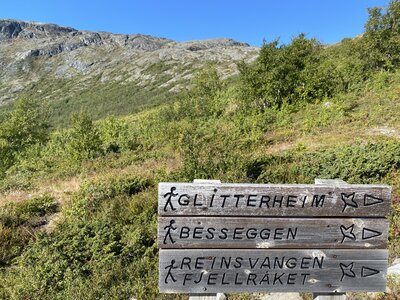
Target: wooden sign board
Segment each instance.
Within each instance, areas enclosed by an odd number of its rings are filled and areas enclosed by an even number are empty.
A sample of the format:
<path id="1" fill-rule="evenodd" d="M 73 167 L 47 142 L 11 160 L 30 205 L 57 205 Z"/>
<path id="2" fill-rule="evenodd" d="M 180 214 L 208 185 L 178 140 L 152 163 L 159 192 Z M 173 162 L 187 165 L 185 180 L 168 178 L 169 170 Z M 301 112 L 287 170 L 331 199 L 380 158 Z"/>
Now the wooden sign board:
<path id="1" fill-rule="evenodd" d="M 283 218 L 271 218 L 267 220 L 263 218 L 203 217 L 159 217 L 158 244 L 160 248 L 291 248 L 346 248 L 387 248 L 388 234 L 388 221 L 384 219 L 361 219 L 351 218 L 347 219 L 339 218 L 332 219 L 310 218 L 287 219 Z"/>
<path id="2" fill-rule="evenodd" d="M 335 184 L 325 180 L 320 185 L 276 185 L 204 183 L 160 183 L 158 197 L 159 222 L 158 227 L 159 263 L 159 291 L 166 293 L 266 292 L 281 292 L 302 291 L 317 292 L 384 291 L 386 283 L 388 226 L 387 216 L 390 208 L 391 187 L 386 185 L 350 185 L 343 182 Z"/>
<path id="3" fill-rule="evenodd" d="M 391 187 L 386 185 L 349 185 L 335 186 L 323 184 L 319 185 L 272 185 L 250 184 L 222 184 L 170 183 L 159 183 L 159 201 L 158 212 L 160 216 L 184 215 L 229 216 L 314 216 L 320 217 L 325 216 L 342 217 L 357 216 L 380 217 L 388 215 L 390 206 Z"/>
<path id="4" fill-rule="evenodd" d="M 160 269 L 159 285 L 160 291 L 166 293 L 199 293 L 236 292 L 319 292 L 373 291 L 385 290 L 388 252 L 384 250 L 257 250 L 233 250 L 229 249 L 221 250 L 169 250 L 161 249 L 159 271 Z"/>

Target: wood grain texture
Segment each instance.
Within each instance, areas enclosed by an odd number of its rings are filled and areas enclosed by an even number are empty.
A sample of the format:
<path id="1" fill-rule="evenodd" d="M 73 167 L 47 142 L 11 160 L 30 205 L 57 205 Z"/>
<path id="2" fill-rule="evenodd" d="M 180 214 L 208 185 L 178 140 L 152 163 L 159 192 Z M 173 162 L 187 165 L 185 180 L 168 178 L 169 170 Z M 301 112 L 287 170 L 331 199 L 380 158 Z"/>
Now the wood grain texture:
<path id="1" fill-rule="evenodd" d="M 158 230 L 158 248 L 291 248 L 342 248 L 346 249 L 353 248 L 386 248 L 388 239 L 388 219 L 336 218 L 329 219 L 323 218 L 267 218 L 261 217 L 255 218 L 235 217 L 159 217 Z"/>
<path id="2" fill-rule="evenodd" d="M 161 249 L 159 256 L 159 288 L 162 293 L 205 293 L 228 292 L 288 292 L 292 291 L 305 292 L 336 292 L 359 291 L 369 292 L 385 290 L 388 250 L 263 250 L 259 249 L 245 250 L 241 249 L 219 250 L 181 250 Z"/>
<path id="3" fill-rule="evenodd" d="M 329 185 L 333 186 L 338 185 L 338 186 L 349 185 L 348 183 L 340 179 L 318 179 L 318 178 L 314 180 L 314 183 L 320 185 Z"/>
<path id="4" fill-rule="evenodd" d="M 189 300 L 220 300 L 224 299 L 225 300 L 227 298 L 218 297 L 218 294 L 203 294 L 205 295 L 197 294 L 190 294 L 189 296 Z"/>
<path id="5" fill-rule="evenodd" d="M 313 300 L 347 300 L 346 293 L 314 293 L 313 296 Z"/>
<path id="6" fill-rule="evenodd" d="M 358 185 L 342 184 L 340 182 L 334 185 L 330 184 L 302 185 L 277 185 L 210 183 L 159 183 L 158 210 L 160 216 L 182 216 L 186 215 L 219 216 L 279 216 L 284 217 L 289 216 L 342 217 L 384 217 L 388 215 L 390 207 L 391 187 L 386 185 Z"/>

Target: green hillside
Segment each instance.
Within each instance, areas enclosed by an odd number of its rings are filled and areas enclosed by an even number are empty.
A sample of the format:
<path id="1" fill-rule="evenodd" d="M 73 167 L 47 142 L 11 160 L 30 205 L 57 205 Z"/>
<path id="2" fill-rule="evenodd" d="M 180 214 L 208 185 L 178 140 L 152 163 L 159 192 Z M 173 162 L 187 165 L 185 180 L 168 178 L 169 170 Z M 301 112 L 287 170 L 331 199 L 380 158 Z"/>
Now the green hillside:
<path id="1" fill-rule="evenodd" d="M 46 100 L 51 110 L 50 124 L 56 128 L 69 126 L 70 115 L 83 109 L 88 111 L 92 119 L 100 119 L 110 115 L 126 116 L 160 104 L 174 101 L 178 95 L 186 90 L 194 73 L 209 62 L 214 62 L 220 75 L 225 78 L 237 73 L 236 61 L 253 61 L 260 49 L 229 39 L 219 38 L 204 40 L 180 42 L 162 38 L 138 34 L 125 35 L 101 32 L 82 31 L 67 27 L 51 24 L 4 19 L 0 19 L 0 114 L 10 110 L 17 99 Z"/>
<path id="2" fill-rule="evenodd" d="M 173 80 L 175 71 L 181 74 L 194 72 L 200 66 L 185 66 L 171 62 L 159 62 L 150 65 L 142 71 L 141 77 L 152 76 L 153 80 L 144 84 L 140 79 L 129 80 L 130 72 L 116 71 L 111 75 L 119 78 L 118 80 L 102 81 L 100 75 L 88 78 L 77 75 L 71 78 L 53 78 L 44 74 L 39 80 L 19 93 L 18 98 L 33 101 L 46 101 L 51 112 L 50 125 L 56 128 L 70 126 L 70 115 L 81 110 L 86 110 L 95 121 L 110 115 L 120 116 L 129 115 L 163 103 L 174 101 L 181 91 L 169 91 L 178 85 L 188 86 L 189 81 L 184 79 Z M 0 114 L 12 110 L 14 103 L 10 102 L 5 105 L 0 106 Z M 31 62 L 40 73 L 44 59 Z"/>
<path id="3" fill-rule="evenodd" d="M 238 64 L 239 75 L 222 79 L 213 63 L 199 71 L 191 81 L 190 90 L 179 94 L 174 98 L 155 101 L 154 106 L 135 113 L 126 105 L 124 117 L 108 117 L 93 121 L 91 111 L 100 111 L 97 101 L 89 102 L 88 110 L 73 114 L 67 103 L 60 103 L 59 113 L 70 119 L 71 127 L 52 130 L 51 105 L 27 94 L 4 115 L 0 127 L 0 182 L 2 194 L 0 201 L 0 299 L 131 299 L 187 299 L 182 295 L 158 295 L 157 290 L 158 281 L 157 218 L 157 184 L 161 181 L 178 181 L 189 182 L 195 179 L 218 179 L 225 182 L 283 183 L 313 183 L 315 178 L 342 179 L 350 183 L 385 183 L 394 186 L 389 245 L 391 262 L 400 254 L 400 1 L 393 1 L 386 10 L 372 9 L 363 35 L 334 45 L 326 46 L 301 34 L 288 44 L 281 44 L 277 41 L 265 42 L 255 62 Z M 114 99 L 125 93 L 129 99 L 129 88 L 107 89 L 107 105 L 112 113 L 122 112 L 125 107 L 115 107 Z M 398 283 L 390 281 L 390 292 L 370 295 L 373 299 L 398 299 L 400 295 Z M 104 94 L 100 83 L 98 90 L 90 90 L 80 99 L 94 99 Z M 227 299 L 255 299 L 252 295 L 229 295 Z M 350 294 L 350 299 L 364 298 L 364 294 Z"/>

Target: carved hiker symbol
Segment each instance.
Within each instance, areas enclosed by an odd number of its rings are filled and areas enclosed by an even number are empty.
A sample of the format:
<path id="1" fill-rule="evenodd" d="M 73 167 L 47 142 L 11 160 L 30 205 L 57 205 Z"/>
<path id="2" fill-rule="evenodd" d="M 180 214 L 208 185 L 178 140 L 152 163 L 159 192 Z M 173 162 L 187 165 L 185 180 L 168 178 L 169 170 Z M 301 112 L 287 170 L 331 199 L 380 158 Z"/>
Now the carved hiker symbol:
<path id="1" fill-rule="evenodd" d="M 174 208 L 171 201 L 172 199 L 172 197 L 174 197 L 178 195 L 178 193 L 174 193 L 174 192 L 176 189 L 176 187 L 171 187 L 170 192 L 169 192 L 164 195 L 164 198 L 167 198 L 164 208 L 164 211 L 167 211 L 167 207 L 168 205 L 170 206 L 172 211 L 174 211 L 177 209 L 175 208 Z"/>
<path id="2" fill-rule="evenodd" d="M 342 244 L 346 238 L 350 239 L 351 240 L 356 240 L 356 237 L 354 233 L 353 234 L 354 224 L 350 225 L 352 226 L 346 227 L 343 225 L 340 226 L 340 229 L 343 236 L 341 242 Z"/>
<path id="3" fill-rule="evenodd" d="M 178 228 L 172 224 L 175 224 L 175 220 L 171 220 L 169 225 L 165 226 L 164 229 L 164 230 L 168 230 L 167 231 L 165 235 L 163 243 L 166 244 L 167 244 L 167 239 L 168 237 L 173 245 L 175 243 L 175 239 L 174 241 L 171 234 L 171 230 L 175 230 Z"/>
<path id="4" fill-rule="evenodd" d="M 354 199 L 355 195 L 355 192 L 354 192 L 350 194 L 341 193 L 341 198 L 344 203 L 344 205 L 342 211 L 343 213 L 347 207 L 347 206 L 355 208 L 358 208 L 358 204 L 357 203 Z"/>
<path id="5" fill-rule="evenodd" d="M 174 267 L 175 261 L 173 258 L 171 261 L 171 264 L 164 268 L 169 271 L 168 272 L 165 278 L 165 283 L 168 284 L 168 277 L 170 277 L 173 282 L 174 282 L 178 281 L 173 277 L 171 270 L 173 269 L 177 269 L 179 267 L 175 266 Z"/>
<path id="6" fill-rule="evenodd" d="M 340 267 L 342 272 L 342 276 L 340 280 L 341 282 L 345 276 L 351 277 L 352 278 L 356 277 L 356 276 L 353 270 L 354 263 L 349 263 L 351 264 L 346 265 L 342 263 L 340 263 Z"/>

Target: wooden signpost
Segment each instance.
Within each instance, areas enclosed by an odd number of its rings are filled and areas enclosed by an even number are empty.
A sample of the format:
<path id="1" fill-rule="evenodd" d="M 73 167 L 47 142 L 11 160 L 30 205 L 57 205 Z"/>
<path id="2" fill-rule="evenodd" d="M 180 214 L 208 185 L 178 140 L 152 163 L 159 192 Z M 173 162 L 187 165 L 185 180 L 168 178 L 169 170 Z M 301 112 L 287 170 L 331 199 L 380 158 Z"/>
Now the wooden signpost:
<path id="1" fill-rule="evenodd" d="M 163 293 L 182 293 L 193 294 L 227 292 L 289 292 L 340 293 L 348 291 L 384 291 L 386 286 L 388 221 L 385 217 L 389 214 L 391 189 L 388 185 L 351 185 L 341 181 L 319 181 L 314 185 L 221 184 L 214 181 L 209 183 L 159 183 L 158 206 L 159 220 L 158 227 L 159 263 L 159 290 Z"/>

